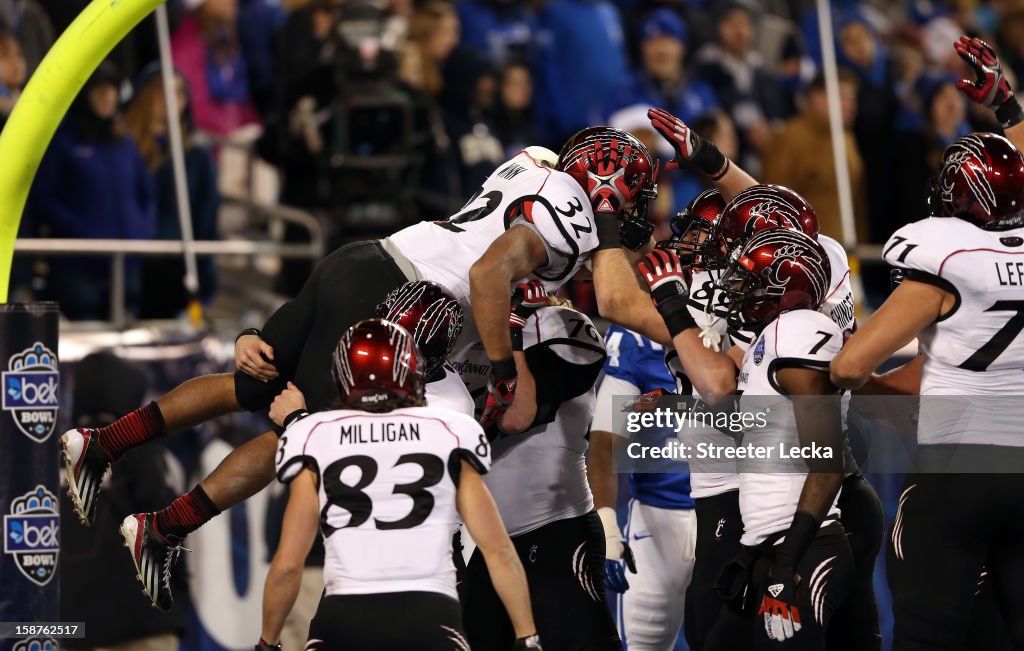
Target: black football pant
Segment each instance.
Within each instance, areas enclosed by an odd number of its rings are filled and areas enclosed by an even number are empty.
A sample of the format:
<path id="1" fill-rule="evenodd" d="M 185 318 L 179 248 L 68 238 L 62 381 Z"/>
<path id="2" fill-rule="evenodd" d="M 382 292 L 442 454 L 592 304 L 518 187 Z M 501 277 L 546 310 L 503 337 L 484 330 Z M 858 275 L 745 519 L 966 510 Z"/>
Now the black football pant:
<path id="1" fill-rule="evenodd" d="M 605 542 L 603 527 L 595 511 L 582 516 L 556 521 L 529 532 L 514 536 L 512 540 L 526 573 L 535 623 L 545 651 L 621 651 L 622 647 L 614 620 L 605 600 L 604 577 Z M 515 638 L 511 623 L 491 581 L 481 552 L 476 549 L 460 579 L 459 593 L 467 636 L 474 651 L 502 651 L 511 648 Z"/>
<path id="2" fill-rule="evenodd" d="M 793 637 L 782 641 L 768 638 L 764 615 L 759 614 L 761 599 L 768 582 L 768 572 L 771 566 L 773 545 L 768 544 L 752 551 L 758 556 L 750 572 L 746 599 L 740 608 L 729 606 L 723 607 L 705 645 L 706 651 L 824 651 L 826 647 L 826 632 L 834 615 L 847 598 L 854 572 L 853 552 L 840 524 L 835 524 L 822 528 L 795 569 L 802 580 L 794 604 L 799 614 L 800 629 Z"/>
<path id="3" fill-rule="evenodd" d="M 310 625 L 309 640 L 305 647 L 306 651 L 407 651 L 411 649 L 426 651 L 464 651 L 469 648 L 462 628 L 459 602 L 451 597 L 438 593 L 418 591 L 356 595 L 338 595 L 326 596 L 321 599 L 317 612 Z"/>
<path id="4" fill-rule="evenodd" d="M 888 578 L 893 597 L 895 621 L 893 651 L 913 651 L 982 648 L 968 644 L 972 614 L 975 610 L 980 581 L 984 575 L 984 590 L 991 589 L 1015 649 L 1024 649 L 1024 541 L 1024 474 L 917 474 L 907 475 L 887 547 Z M 925 454 L 936 452 L 922 448 Z"/>
<path id="5" fill-rule="evenodd" d="M 708 636 L 718 618 L 723 603 L 714 590 L 719 574 L 724 566 L 741 551 L 740 539 L 744 528 L 739 509 L 738 490 L 732 490 L 721 494 L 694 500 L 697 519 L 697 533 L 694 566 L 691 581 L 686 594 L 684 622 L 685 636 L 691 651 L 703 651 Z"/>
<path id="6" fill-rule="evenodd" d="M 827 631 L 827 647 L 829 651 L 880 651 L 882 643 L 878 609 L 875 595 L 873 579 L 876 558 L 881 548 L 884 525 L 884 515 L 881 503 L 876 492 L 861 474 L 857 473 L 849 477 L 844 481 L 838 501 L 843 526 L 853 554 L 854 568 L 848 597 L 835 614 Z"/>
<path id="7" fill-rule="evenodd" d="M 236 398 L 242 407 L 251 411 L 265 410 L 289 381 L 293 381 L 303 392 L 310 410 L 323 410 L 338 396 L 330 374 L 331 356 L 342 334 L 360 320 L 373 317 L 377 306 L 394 289 L 408 281 L 406 277 L 378 241 L 364 241 L 346 245 L 329 254 L 315 268 L 298 295 L 271 315 L 261 332 L 261 338 L 274 348 L 273 362 L 280 375 L 274 380 L 264 383 L 240 371 L 235 372 Z"/>

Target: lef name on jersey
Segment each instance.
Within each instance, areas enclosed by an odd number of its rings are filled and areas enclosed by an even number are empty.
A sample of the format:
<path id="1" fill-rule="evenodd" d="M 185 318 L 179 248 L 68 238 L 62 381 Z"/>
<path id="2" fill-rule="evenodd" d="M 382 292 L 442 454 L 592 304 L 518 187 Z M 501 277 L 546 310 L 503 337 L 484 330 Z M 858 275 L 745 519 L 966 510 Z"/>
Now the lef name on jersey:
<path id="1" fill-rule="evenodd" d="M 488 472 L 491 450 L 480 426 L 469 416 L 446 409 L 416 406 L 379 414 L 350 410 L 319 412 L 291 424 L 281 437 L 276 460 L 277 479 L 288 484 L 305 468 L 313 471 L 317 479 L 322 533 L 326 550 L 324 575 L 327 594 L 361 594 L 419 590 L 436 592 L 457 598 L 451 552 L 451 537 L 457 526 L 456 493 L 462 459 L 481 473 Z"/>
<path id="2" fill-rule="evenodd" d="M 744 432 L 743 443 L 761 449 L 776 450 L 800 445 L 794 413 L 789 403 L 781 400 L 785 394 L 777 379 L 779 369 L 796 367 L 818 369 L 827 372 L 829 364 L 844 343 L 844 333 L 835 322 L 820 312 L 809 310 L 794 310 L 781 315 L 764 329 L 746 352 L 740 369 L 737 389 L 741 393 L 740 408 L 745 412 L 766 411 L 766 426 L 751 428 Z M 781 471 L 777 456 L 766 462 L 740 462 L 740 505 L 744 526 L 742 545 L 757 545 L 769 535 L 786 529 L 790 526 L 802 489 L 806 474 Z M 838 517 L 838 508 L 834 502 L 823 525 Z"/>
<path id="3" fill-rule="evenodd" d="M 447 288 L 468 308 L 469 302 L 469 269 L 498 237 L 513 225 L 524 225 L 538 234 L 548 254 L 547 264 L 534 270 L 530 277 L 540 280 L 549 292 L 555 292 L 581 267 L 598 245 L 593 212 L 586 194 L 577 182 L 565 173 L 538 165 L 526 152 L 522 152 L 496 170 L 458 213 L 443 221 L 418 223 L 396 233 L 388 238 L 417 268 L 425 279 L 438 282 Z"/>

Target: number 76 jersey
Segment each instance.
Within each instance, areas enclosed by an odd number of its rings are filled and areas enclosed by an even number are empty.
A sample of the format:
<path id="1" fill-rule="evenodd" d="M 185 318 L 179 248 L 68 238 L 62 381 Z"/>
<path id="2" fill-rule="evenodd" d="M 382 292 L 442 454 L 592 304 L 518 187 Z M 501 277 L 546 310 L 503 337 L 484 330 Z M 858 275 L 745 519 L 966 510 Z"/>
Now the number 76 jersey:
<path id="1" fill-rule="evenodd" d="M 276 462 L 278 480 L 287 484 L 307 468 L 317 477 L 321 533 L 325 548 L 324 578 L 326 595 L 422 591 L 437 592 L 457 599 L 451 542 L 459 523 L 455 497 L 463 458 L 482 474 L 489 468 L 490 450 L 482 429 L 470 416 L 443 408 L 415 407 L 378 414 L 352 410 L 318 412 L 292 424 L 281 437 Z"/>

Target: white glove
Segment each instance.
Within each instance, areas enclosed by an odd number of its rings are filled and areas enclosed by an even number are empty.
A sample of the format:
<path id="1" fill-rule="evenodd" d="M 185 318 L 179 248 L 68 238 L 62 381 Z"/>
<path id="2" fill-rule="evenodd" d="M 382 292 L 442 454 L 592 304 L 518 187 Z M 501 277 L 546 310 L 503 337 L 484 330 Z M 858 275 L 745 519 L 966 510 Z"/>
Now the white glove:
<path id="1" fill-rule="evenodd" d="M 616 512 L 614 508 L 608 507 L 600 507 L 597 512 L 600 518 L 605 532 L 606 544 L 606 560 L 613 561 L 618 561 L 622 559 L 623 553 L 623 539 L 617 523 Z"/>

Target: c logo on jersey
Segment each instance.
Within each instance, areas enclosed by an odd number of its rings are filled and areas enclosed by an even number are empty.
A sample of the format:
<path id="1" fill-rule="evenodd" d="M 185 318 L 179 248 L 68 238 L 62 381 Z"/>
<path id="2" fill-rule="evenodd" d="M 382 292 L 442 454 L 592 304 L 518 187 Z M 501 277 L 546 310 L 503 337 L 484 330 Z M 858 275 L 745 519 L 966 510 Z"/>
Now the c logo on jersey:
<path id="1" fill-rule="evenodd" d="M 44 586 L 52 579 L 57 565 L 59 550 L 59 518 L 58 501 L 55 495 L 39 484 L 35 489 L 12 501 L 10 514 L 4 516 L 3 526 L 4 542 L 4 553 L 12 556 L 20 572 L 27 578 L 39 586 Z"/>
<path id="2" fill-rule="evenodd" d="M 57 356 L 42 343 L 37 341 L 32 346 L 9 358 L 7 371 L 2 373 L 3 393 L 1 410 L 10 412 L 17 427 L 32 440 L 42 443 L 51 435 L 55 426 L 59 399 L 58 392 L 59 375 L 57 365 Z"/>
<path id="3" fill-rule="evenodd" d="M 722 535 L 726 520 L 725 518 L 721 518 L 718 522 L 715 531 L 714 536 L 714 540 L 717 542 L 721 540 Z"/>

